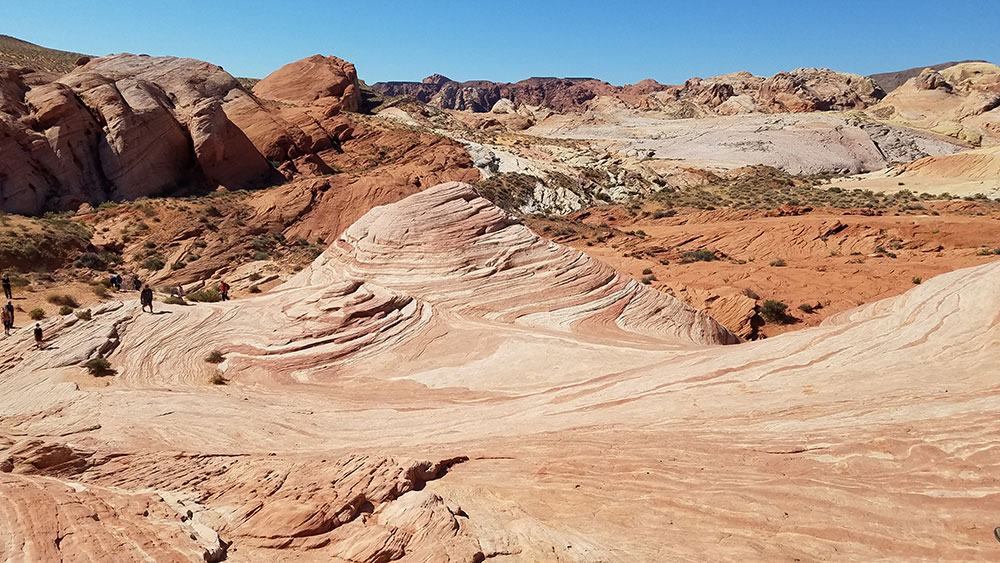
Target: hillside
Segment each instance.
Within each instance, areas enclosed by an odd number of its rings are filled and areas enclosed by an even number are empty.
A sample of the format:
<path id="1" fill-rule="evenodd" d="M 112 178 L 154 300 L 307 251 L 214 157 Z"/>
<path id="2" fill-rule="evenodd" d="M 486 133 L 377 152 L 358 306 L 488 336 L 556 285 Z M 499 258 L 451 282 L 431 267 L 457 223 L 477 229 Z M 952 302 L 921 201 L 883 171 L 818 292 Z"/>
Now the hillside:
<path id="1" fill-rule="evenodd" d="M 75 68 L 80 59 L 89 56 L 80 53 L 70 52 L 47 48 L 6 35 L 0 35 L 0 66 L 22 66 L 56 74 L 66 74 Z"/>

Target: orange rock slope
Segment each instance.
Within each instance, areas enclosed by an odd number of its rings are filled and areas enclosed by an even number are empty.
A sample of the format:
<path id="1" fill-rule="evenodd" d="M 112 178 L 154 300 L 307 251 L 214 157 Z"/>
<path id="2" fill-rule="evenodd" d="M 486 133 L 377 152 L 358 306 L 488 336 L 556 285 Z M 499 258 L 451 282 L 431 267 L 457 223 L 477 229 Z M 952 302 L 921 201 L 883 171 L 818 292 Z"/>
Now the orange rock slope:
<path id="1" fill-rule="evenodd" d="M 140 313 L 136 302 L 110 303 L 85 322 L 70 316 L 45 322 L 47 349 L 32 351 L 27 327 L 0 343 L 0 527 L 7 531 L 0 552 L 6 560 L 233 561 L 470 561 L 847 560 L 852 561 L 987 560 L 997 553 L 994 538 L 998 453 L 993 413 L 1000 405 L 992 372 L 1000 355 L 1000 261 L 939 276 L 898 297 L 837 316 L 819 327 L 730 347 L 731 335 L 710 319 L 669 297 L 636 284 L 581 253 L 542 240 L 460 184 L 446 184 L 370 212 L 297 278 L 257 298 L 187 307 L 156 304 L 159 314 Z M 101 351 L 111 363 L 110 386 L 94 387 L 79 364 Z M 214 372 L 229 380 L 223 387 L 206 383 Z M 204 360 L 213 349 L 224 356 L 219 365 Z"/>

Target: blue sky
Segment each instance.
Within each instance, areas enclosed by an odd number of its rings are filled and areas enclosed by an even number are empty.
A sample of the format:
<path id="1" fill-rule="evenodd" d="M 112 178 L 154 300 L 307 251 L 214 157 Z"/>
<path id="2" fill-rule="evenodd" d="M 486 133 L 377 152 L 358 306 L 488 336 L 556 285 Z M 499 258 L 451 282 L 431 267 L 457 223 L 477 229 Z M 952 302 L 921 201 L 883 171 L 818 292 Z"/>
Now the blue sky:
<path id="1" fill-rule="evenodd" d="M 680 83 L 688 78 L 745 70 L 764 76 L 805 65 L 868 74 L 973 57 L 1000 63 L 1000 1 L 934 0 L 887 0 L 816 2 L 810 0 L 681 2 L 517 1 L 483 2 L 431 0 L 407 2 L 314 0 L 295 2 L 233 1 L 112 2 L 69 0 L 0 1 L 0 31 L 44 46 L 99 55 L 126 52 L 195 57 L 218 64 L 236 76 L 262 77 L 283 64 L 318 53 L 335 55 L 355 63 L 361 78 L 369 83 L 387 80 L 418 80 L 436 71 L 457 80 L 482 79 L 513 81 L 532 76 L 591 76 L 621 85 L 650 77 L 665 83 Z"/>

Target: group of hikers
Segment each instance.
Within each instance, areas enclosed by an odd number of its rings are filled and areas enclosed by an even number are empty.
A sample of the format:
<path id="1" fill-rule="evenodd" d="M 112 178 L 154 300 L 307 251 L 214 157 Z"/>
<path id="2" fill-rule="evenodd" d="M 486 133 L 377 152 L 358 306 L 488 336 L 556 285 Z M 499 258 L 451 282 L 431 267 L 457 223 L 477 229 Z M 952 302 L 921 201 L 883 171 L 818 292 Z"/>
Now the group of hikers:
<path id="1" fill-rule="evenodd" d="M 4 272 L 0 277 L 0 286 L 2 286 L 4 296 L 7 300 L 6 304 L 0 309 L 0 319 L 2 323 L 5 336 L 10 336 L 10 332 L 14 328 L 15 310 L 12 301 L 13 299 L 11 281 L 8 273 Z M 40 324 L 36 322 L 34 333 L 35 344 L 37 348 L 41 348 L 43 341 L 43 330 Z"/>
<path id="2" fill-rule="evenodd" d="M 9 337 L 14 327 L 15 310 L 12 302 L 13 298 L 11 280 L 9 274 L 5 272 L 0 275 L 0 282 L 7 302 L 0 310 L 0 319 L 3 325 L 4 335 Z M 131 282 L 132 289 L 140 291 L 140 302 L 143 313 L 148 308 L 149 312 L 153 314 L 153 291 L 148 283 L 143 284 L 138 276 L 133 276 Z M 109 285 L 117 291 L 129 290 L 129 284 L 121 274 L 115 272 L 109 277 Z M 40 349 L 43 345 L 43 329 L 37 321 L 33 332 L 36 347 Z M 229 294 L 230 286 L 224 281 L 219 281 L 219 292 L 224 302 L 230 300 Z M 172 295 L 183 299 L 185 292 L 182 284 L 178 284 Z"/>

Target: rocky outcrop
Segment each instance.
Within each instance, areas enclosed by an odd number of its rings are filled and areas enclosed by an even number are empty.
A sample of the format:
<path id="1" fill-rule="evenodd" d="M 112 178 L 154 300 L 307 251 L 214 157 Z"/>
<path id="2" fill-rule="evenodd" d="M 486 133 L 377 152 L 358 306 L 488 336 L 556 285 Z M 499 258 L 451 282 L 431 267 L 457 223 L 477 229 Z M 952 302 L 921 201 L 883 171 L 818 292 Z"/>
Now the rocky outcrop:
<path id="1" fill-rule="evenodd" d="M 283 67 L 255 85 L 256 96 L 218 66 L 191 59 L 120 54 L 91 60 L 56 80 L 43 79 L 28 69 L 0 68 L 0 210 L 32 215 L 47 210 L 75 209 L 84 204 L 218 188 L 240 189 L 304 177 L 331 175 L 346 168 L 366 170 L 382 166 L 389 155 L 371 156 L 379 152 L 369 143 L 349 143 L 368 126 L 351 117 L 361 98 L 354 66 L 337 58 L 317 55 Z M 435 140 L 423 148 L 410 147 L 416 152 L 436 152 L 437 174 L 443 166 L 468 167 L 442 152 L 462 152 L 459 145 Z M 427 180 L 421 155 L 412 170 L 402 172 L 403 184 L 419 184 L 418 177 Z M 435 177 L 433 181 L 476 178 L 461 174 L 449 178 Z M 399 139 L 383 142 L 384 150 L 397 147 Z M 362 155 L 350 152 L 354 147 L 373 150 Z M 402 132 L 394 136 L 407 140 L 414 135 Z M 393 185 L 384 175 L 378 180 L 384 185 Z"/>
<path id="2" fill-rule="evenodd" d="M 325 106 L 332 112 L 346 111 L 357 112 L 360 101 L 360 87 L 354 65 L 336 57 L 316 55 L 288 64 L 273 72 L 254 86 L 253 93 L 262 98 L 300 105 L 304 104 Z"/>
<path id="3" fill-rule="evenodd" d="M 429 77 L 420 83 L 398 82 L 376 83 L 371 88 L 385 96 L 413 96 L 419 100 L 441 108 L 479 112 L 489 111 L 501 98 L 509 99 L 517 106 L 539 106 L 559 112 L 580 112 L 600 106 L 599 100 L 612 100 L 627 107 L 665 111 L 679 117 L 693 117 L 712 114 L 801 112 L 860 109 L 876 103 L 885 93 L 869 78 L 823 69 L 796 69 L 766 79 L 742 72 L 705 79 L 693 78 L 679 86 L 668 86 L 649 79 L 630 85 L 619 87 L 591 78 L 568 79 L 550 78 L 532 78 L 514 83 L 494 83 L 485 81 L 455 82 L 440 75 Z"/>
<path id="4" fill-rule="evenodd" d="M 865 111 L 873 117 L 886 122 L 929 131 L 952 137 L 971 146 L 988 146 L 1000 143 L 1000 66 L 982 62 L 968 62 L 937 70 L 926 69 L 896 89 L 878 104 Z"/>

